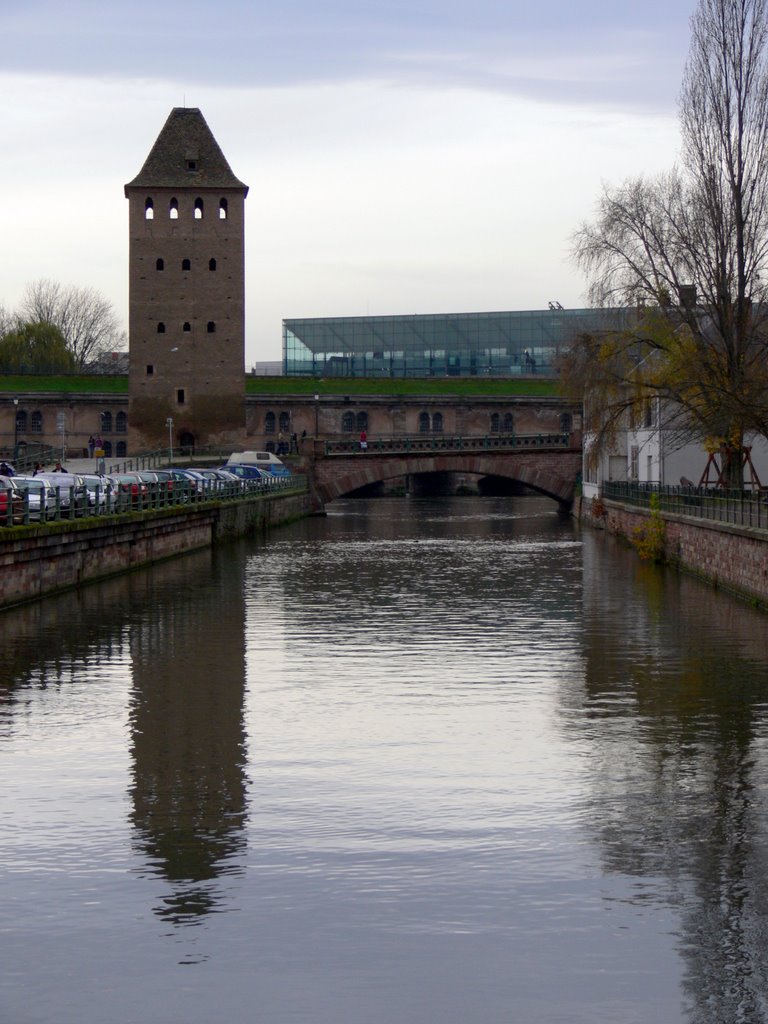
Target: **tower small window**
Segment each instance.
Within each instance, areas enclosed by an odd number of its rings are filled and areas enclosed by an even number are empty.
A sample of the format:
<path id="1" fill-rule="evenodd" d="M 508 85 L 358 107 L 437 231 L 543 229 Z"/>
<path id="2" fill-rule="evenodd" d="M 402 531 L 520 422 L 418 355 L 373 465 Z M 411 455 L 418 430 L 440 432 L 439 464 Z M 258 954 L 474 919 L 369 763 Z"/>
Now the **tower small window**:
<path id="1" fill-rule="evenodd" d="M 187 160 L 187 171 L 197 171 L 197 162 L 194 160 Z"/>
<path id="2" fill-rule="evenodd" d="M 179 214 L 178 201 L 175 197 L 171 198 L 169 206 L 169 215 L 170 219 L 178 219 Z"/>
<path id="3" fill-rule="evenodd" d="M 145 201 L 145 220 L 151 220 L 154 216 L 153 201 L 151 197 L 147 197 Z"/>
<path id="4" fill-rule="evenodd" d="M 191 271 L 191 260 L 188 258 L 183 258 L 182 261 L 182 268 L 181 266 L 182 271 Z"/>
<path id="5" fill-rule="evenodd" d="M 182 389 L 177 389 L 176 395 L 177 397 L 177 404 L 181 405 L 185 403 L 185 391 L 182 387 Z"/>
<path id="6" fill-rule="evenodd" d="M 219 203 L 219 219 L 223 220 L 227 219 L 228 209 L 227 199 L 222 197 Z"/>
<path id="7" fill-rule="evenodd" d="M 165 333 L 166 329 L 165 324 L 164 322 L 158 322 L 157 327 L 157 334 L 161 334 Z"/>
<path id="8" fill-rule="evenodd" d="M 211 258 L 209 261 L 209 271 L 216 271 L 217 267 L 217 263 L 215 258 Z"/>
<path id="9" fill-rule="evenodd" d="M 190 322 L 184 322 L 183 327 L 183 333 L 187 333 L 191 332 L 191 326 Z"/>
<path id="10" fill-rule="evenodd" d="M 207 333 L 215 333 L 216 329 L 216 325 L 214 321 L 209 321 L 207 324 Z"/>
<path id="11" fill-rule="evenodd" d="M 203 199 L 200 197 L 196 197 L 194 205 L 194 218 L 198 220 L 203 219 L 204 205 Z"/>
<path id="12" fill-rule="evenodd" d="M 153 364 L 147 364 L 146 369 L 146 376 L 150 376 L 154 374 L 154 368 Z"/>
<path id="13" fill-rule="evenodd" d="M 161 257 L 156 260 L 156 270 L 159 271 L 163 271 L 164 269 L 164 261 Z"/>

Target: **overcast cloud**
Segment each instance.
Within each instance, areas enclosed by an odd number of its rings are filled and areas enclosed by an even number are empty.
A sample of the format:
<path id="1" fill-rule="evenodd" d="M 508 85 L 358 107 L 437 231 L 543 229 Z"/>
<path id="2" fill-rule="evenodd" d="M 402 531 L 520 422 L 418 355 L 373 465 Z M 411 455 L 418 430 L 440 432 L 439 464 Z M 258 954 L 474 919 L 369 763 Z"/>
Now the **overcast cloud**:
<path id="1" fill-rule="evenodd" d="M 121 189 L 138 171 L 172 106 L 200 106 L 236 174 L 252 187 L 247 202 L 247 361 L 279 357 L 281 317 L 544 307 L 554 298 L 570 306 L 583 303 L 584 284 L 567 261 L 568 237 L 592 209 L 602 182 L 669 166 L 677 156 L 676 103 L 687 47 L 689 6 L 671 10 L 656 0 L 636 7 L 596 2 L 503 3 L 424 0 L 419 3 L 283 2 L 135 2 L 131 4 L 0 0 L 0 122 L 4 131 L 0 167 L 3 254 L 0 303 L 14 307 L 26 282 L 44 276 L 101 289 L 127 320 L 127 203 Z"/>

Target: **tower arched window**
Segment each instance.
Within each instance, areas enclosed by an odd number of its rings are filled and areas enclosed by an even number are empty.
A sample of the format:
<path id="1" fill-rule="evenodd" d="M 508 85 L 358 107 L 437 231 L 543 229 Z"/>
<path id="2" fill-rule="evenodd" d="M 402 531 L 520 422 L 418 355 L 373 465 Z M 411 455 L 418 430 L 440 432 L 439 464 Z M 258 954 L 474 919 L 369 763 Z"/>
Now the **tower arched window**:
<path id="1" fill-rule="evenodd" d="M 191 271 L 191 260 L 188 258 L 183 258 L 182 261 L 182 268 L 181 266 L 182 271 Z"/>
<path id="2" fill-rule="evenodd" d="M 161 334 L 165 333 L 166 329 L 165 324 L 164 322 L 158 322 L 157 327 L 157 334 Z"/>
<path id="3" fill-rule="evenodd" d="M 217 262 L 215 258 L 211 258 L 209 261 L 209 271 L 216 271 L 217 267 Z"/>
<path id="4" fill-rule="evenodd" d="M 115 421 L 115 432 L 120 433 L 127 433 L 127 414 L 121 411 L 116 414 Z"/>
<path id="5" fill-rule="evenodd" d="M 179 213 L 178 200 L 174 197 L 170 199 L 169 208 L 169 215 L 170 219 L 178 219 Z"/>
<path id="6" fill-rule="evenodd" d="M 503 432 L 506 434 L 510 434 L 514 433 L 514 418 L 512 413 L 505 413 L 503 421 Z"/>
<path id="7" fill-rule="evenodd" d="M 366 411 L 358 411 L 356 418 L 356 430 L 360 432 L 368 430 L 368 415 Z"/>
<path id="8" fill-rule="evenodd" d="M 264 429 L 265 434 L 275 434 L 276 422 L 275 412 L 269 411 L 265 414 Z"/>
<path id="9" fill-rule="evenodd" d="M 151 197 L 147 197 L 145 201 L 144 210 L 144 215 L 146 220 L 152 220 L 154 216 L 154 212 L 153 201 Z"/>
<path id="10" fill-rule="evenodd" d="M 355 430 L 355 416 L 353 412 L 347 411 L 342 415 L 341 428 L 343 433 L 353 433 Z"/>
<path id="11" fill-rule="evenodd" d="M 163 271 L 164 269 L 164 261 L 161 257 L 156 260 L 156 270 L 159 271 Z"/>
<path id="12" fill-rule="evenodd" d="M 286 411 L 281 411 L 279 418 L 279 430 L 282 432 L 288 432 L 290 429 L 290 413 Z"/>
<path id="13" fill-rule="evenodd" d="M 430 430 L 430 417 L 428 412 L 421 412 L 419 415 L 419 433 L 428 433 Z"/>
<path id="14" fill-rule="evenodd" d="M 443 416 L 441 412 L 437 412 L 433 414 L 432 421 L 432 429 L 433 433 L 443 433 Z"/>
<path id="15" fill-rule="evenodd" d="M 30 419 L 30 433 L 43 434 L 43 417 L 41 411 L 36 410 L 32 412 Z"/>
<path id="16" fill-rule="evenodd" d="M 183 325 L 183 333 L 187 333 L 191 332 L 191 326 L 190 322 L 184 322 Z"/>
<path id="17" fill-rule="evenodd" d="M 26 410 L 17 410 L 16 415 L 16 424 L 15 428 L 17 433 L 27 433 L 28 417 Z"/>
<path id="18" fill-rule="evenodd" d="M 228 211 L 228 206 L 226 198 L 222 197 L 219 202 L 219 219 L 223 220 L 227 219 Z"/>
<path id="19" fill-rule="evenodd" d="M 499 414 L 494 412 L 490 418 L 490 429 L 491 433 L 498 433 L 500 426 L 500 419 Z"/>
<path id="20" fill-rule="evenodd" d="M 207 324 L 207 333 L 215 333 L 216 329 L 216 325 L 214 321 L 209 321 Z"/>
<path id="21" fill-rule="evenodd" d="M 199 220 L 203 219 L 204 207 L 204 203 L 202 197 L 196 197 L 194 205 L 194 219 Z"/>
<path id="22" fill-rule="evenodd" d="M 100 418 L 100 429 L 102 433 L 112 433 L 112 413 L 109 411 L 102 411 Z"/>

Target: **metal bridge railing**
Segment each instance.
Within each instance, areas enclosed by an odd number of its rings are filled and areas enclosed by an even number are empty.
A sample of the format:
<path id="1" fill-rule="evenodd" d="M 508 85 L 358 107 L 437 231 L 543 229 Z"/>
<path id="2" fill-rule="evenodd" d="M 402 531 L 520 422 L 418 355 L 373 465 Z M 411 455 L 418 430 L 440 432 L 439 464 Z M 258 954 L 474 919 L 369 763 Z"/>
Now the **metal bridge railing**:
<path id="1" fill-rule="evenodd" d="M 691 486 L 664 486 L 652 483 L 609 481 L 600 485 L 603 499 L 613 500 L 643 508 L 650 508 L 652 495 L 658 495 L 658 508 L 660 512 L 725 523 L 764 530 L 768 530 L 768 495 L 760 490 L 744 491 L 725 490 L 721 488 L 702 488 Z"/>
<path id="2" fill-rule="evenodd" d="M 381 454 L 407 455 L 416 453 L 447 452 L 480 452 L 492 450 L 514 451 L 521 449 L 550 448 L 566 449 L 570 447 L 571 434 L 565 433 L 465 436 L 435 434 L 369 439 L 363 451 L 360 440 L 327 441 L 323 444 L 325 456 L 355 454 L 361 456 Z"/>

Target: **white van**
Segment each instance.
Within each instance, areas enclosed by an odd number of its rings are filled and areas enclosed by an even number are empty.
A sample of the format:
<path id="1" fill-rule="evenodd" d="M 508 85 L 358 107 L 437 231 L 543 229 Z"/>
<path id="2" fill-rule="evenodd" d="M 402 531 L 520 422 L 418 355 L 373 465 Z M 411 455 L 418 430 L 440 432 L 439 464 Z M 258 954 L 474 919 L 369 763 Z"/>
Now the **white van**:
<path id="1" fill-rule="evenodd" d="M 224 466 L 237 465 L 254 466 L 264 473 L 268 473 L 274 476 L 290 476 L 292 471 L 275 455 L 268 451 L 246 451 L 232 453 Z"/>

